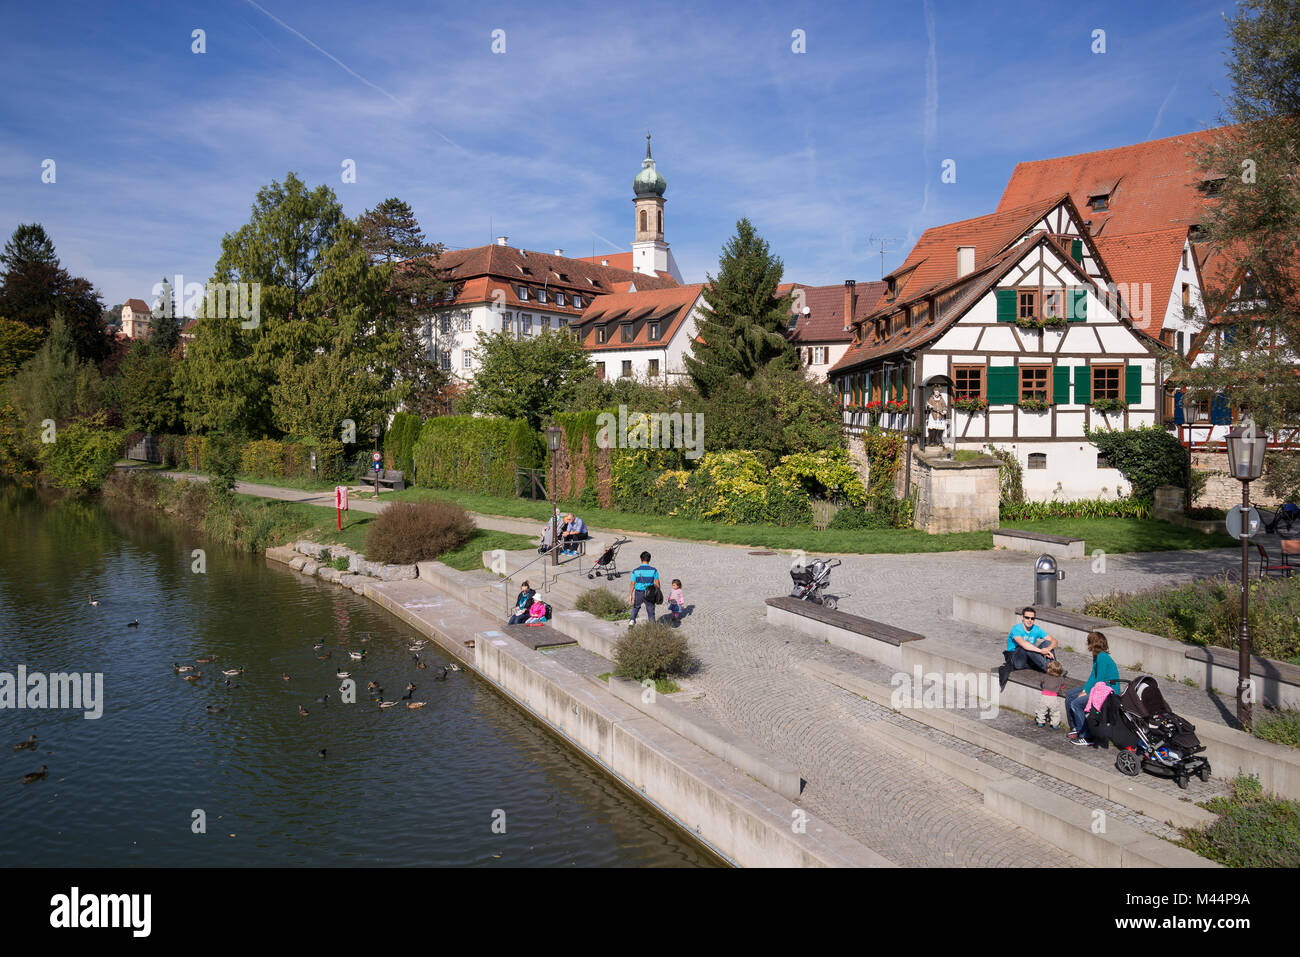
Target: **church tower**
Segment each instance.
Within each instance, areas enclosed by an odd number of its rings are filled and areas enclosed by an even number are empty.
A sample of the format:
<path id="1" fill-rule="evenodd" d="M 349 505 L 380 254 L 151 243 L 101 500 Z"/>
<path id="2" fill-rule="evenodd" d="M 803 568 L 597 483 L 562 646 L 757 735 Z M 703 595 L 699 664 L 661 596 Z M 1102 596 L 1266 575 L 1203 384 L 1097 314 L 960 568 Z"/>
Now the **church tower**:
<path id="1" fill-rule="evenodd" d="M 681 283 L 681 277 L 664 237 L 664 213 L 666 182 L 663 176 L 657 171 L 650 147 L 650 134 L 646 133 L 647 147 L 641 170 L 634 179 L 635 239 L 632 246 L 634 271 L 649 275 L 667 273 Z"/>

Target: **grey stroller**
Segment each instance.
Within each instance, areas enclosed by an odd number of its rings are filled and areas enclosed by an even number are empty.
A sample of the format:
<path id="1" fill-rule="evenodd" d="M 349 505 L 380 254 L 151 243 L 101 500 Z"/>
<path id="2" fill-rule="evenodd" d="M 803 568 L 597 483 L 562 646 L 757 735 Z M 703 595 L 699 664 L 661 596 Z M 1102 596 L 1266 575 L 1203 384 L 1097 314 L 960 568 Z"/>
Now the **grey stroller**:
<path id="1" fill-rule="evenodd" d="M 837 605 L 837 598 L 824 593 L 830 582 L 830 570 L 842 564 L 840 560 L 819 560 L 793 567 L 790 572 L 793 584 L 790 596 L 820 604 L 829 610 L 834 610 Z"/>

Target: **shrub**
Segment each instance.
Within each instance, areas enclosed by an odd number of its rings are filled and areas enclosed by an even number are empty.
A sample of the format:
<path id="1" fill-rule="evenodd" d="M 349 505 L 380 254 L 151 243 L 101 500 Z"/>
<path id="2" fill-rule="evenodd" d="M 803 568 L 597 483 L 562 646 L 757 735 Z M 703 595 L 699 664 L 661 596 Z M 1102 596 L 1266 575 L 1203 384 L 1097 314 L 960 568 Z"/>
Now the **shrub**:
<path id="1" fill-rule="evenodd" d="M 1174 435 L 1158 427 L 1143 427 L 1121 431 L 1089 429 L 1086 436 L 1108 460 L 1111 466 L 1119 470 L 1132 487 L 1132 497 L 1152 501 L 1156 486 L 1167 485 L 1182 488 L 1186 486 L 1190 467 L 1189 454 Z"/>
<path id="2" fill-rule="evenodd" d="M 1006 521 L 1035 521 L 1057 518 L 1150 518 L 1153 504 L 1148 500 L 1127 497 L 1118 499 L 1088 499 L 1069 501 L 1025 502 L 1011 503 L 1004 502 L 1000 504 L 1000 519 Z"/>
<path id="3" fill-rule="evenodd" d="M 441 502 L 398 502 L 383 509 L 371 524 L 367 537 L 365 553 L 370 560 L 387 563 L 408 564 L 433 559 L 446 552 L 466 544 L 475 532 L 475 524 L 463 508 Z"/>
<path id="4" fill-rule="evenodd" d="M 648 622 L 632 627 L 617 643 L 615 649 L 616 675 L 638 681 L 649 679 L 656 680 L 687 674 L 697 666 L 697 661 L 689 652 L 685 635 L 665 622 Z"/>
<path id="5" fill-rule="evenodd" d="M 1265 794 L 1257 777 L 1240 775 L 1232 782 L 1230 798 L 1212 798 L 1205 806 L 1220 817 L 1203 830 L 1183 828 L 1183 845 L 1203 856 L 1230 867 L 1267 867 L 1300 868 L 1300 802 Z"/>
<path id="6" fill-rule="evenodd" d="M 609 620 L 626 619 L 630 614 L 630 607 L 626 601 L 606 589 L 600 588 L 592 588 L 581 594 L 575 604 L 577 610 L 587 612 L 595 616 Z"/>
<path id="7" fill-rule="evenodd" d="M 1272 451 L 1265 458 L 1264 487 L 1267 492 L 1277 502 L 1300 502 L 1300 454 Z"/>
<path id="8" fill-rule="evenodd" d="M 850 504 L 861 505 L 866 502 L 866 491 L 845 449 L 829 449 L 816 452 L 801 452 L 784 456 L 774 470 L 772 474 L 790 478 L 808 494 L 833 499 L 846 499 Z"/>
<path id="9" fill-rule="evenodd" d="M 405 412 L 398 412 L 394 416 L 384 442 L 384 447 L 388 457 L 391 461 L 391 467 L 403 471 L 408 477 L 414 473 L 413 455 L 415 444 L 419 437 L 422 421 L 419 416 Z"/>
<path id="10" fill-rule="evenodd" d="M 214 487 L 227 492 L 233 490 L 241 464 L 241 445 L 236 439 L 223 433 L 214 433 L 207 437 L 207 469 L 211 474 Z"/>
<path id="11" fill-rule="evenodd" d="M 1300 712 L 1292 710 L 1267 711 L 1252 724 L 1252 732 L 1259 738 L 1294 748 L 1300 748 Z"/>
<path id="12" fill-rule="evenodd" d="M 113 470 L 113 466 L 123 452 L 123 432 L 102 428 L 103 416 L 98 414 L 93 418 L 68 423 L 58 428 L 56 441 L 41 446 L 40 455 L 43 470 L 53 484 L 61 488 L 77 491 L 88 491 L 98 489 Z"/>

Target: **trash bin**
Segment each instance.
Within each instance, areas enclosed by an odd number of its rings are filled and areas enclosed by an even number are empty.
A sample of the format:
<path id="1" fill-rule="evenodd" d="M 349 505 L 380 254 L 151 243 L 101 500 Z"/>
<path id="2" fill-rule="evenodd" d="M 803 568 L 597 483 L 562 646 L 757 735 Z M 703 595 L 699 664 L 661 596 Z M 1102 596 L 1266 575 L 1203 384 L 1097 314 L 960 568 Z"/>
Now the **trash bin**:
<path id="1" fill-rule="evenodd" d="M 1053 608 L 1058 606 L 1057 595 L 1057 582 L 1064 579 L 1064 571 L 1059 569 L 1055 558 L 1048 554 L 1042 554 L 1035 562 L 1035 576 L 1034 605 Z"/>

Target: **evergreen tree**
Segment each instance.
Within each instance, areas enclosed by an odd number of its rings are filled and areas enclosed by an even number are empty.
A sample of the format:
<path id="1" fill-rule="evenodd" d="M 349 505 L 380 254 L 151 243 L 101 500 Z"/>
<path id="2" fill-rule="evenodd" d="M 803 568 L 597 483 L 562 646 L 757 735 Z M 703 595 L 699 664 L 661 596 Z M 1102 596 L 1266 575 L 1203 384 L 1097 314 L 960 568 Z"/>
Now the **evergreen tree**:
<path id="1" fill-rule="evenodd" d="M 39 224 L 21 224 L 14 232 L 0 255 L 0 262 L 5 268 L 0 290 L 0 315 L 42 331 L 49 329 L 57 314 L 62 319 L 77 355 L 82 359 L 99 363 L 109 354 L 111 346 L 103 320 L 103 304 L 99 294 L 87 279 L 72 276 L 60 265 L 51 240 Z"/>
<path id="2" fill-rule="evenodd" d="M 3 251 L 0 255 L 0 262 L 6 273 L 27 264 L 36 263 L 57 268 L 59 263 L 52 241 L 41 225 L 34 224 L 20 224 L 6 243 Z"/>
<path id="3" fill-rule="evenodd" d="M 709 276 L 703 291 L 706 307 L 691 354 L 684 358 L 687 370 L 700 393 L 706 397 L 730 378 L 749 379 L 773 362 L 794 366 L 798 357 L 783 333 L 789 324 L 792 299 L 790 295 L 777 297 L 776 291 L 783 274 L 783 264 L 746 218 L 737 223 L 736 234 L 723 249 L 718 277 Z"/>
<path id="4" fill-rule="evenodd" d="M 409 386 L 405 403 L 409 410 L 423 417 L 441 413 L 444 405 L 444 392 L 451 380 L 451 374 L 442 368 L 441 357 L 455 346 L 459 330 L 431 312 L 442 303 L 448 286 L 437 263 L 444 246 L 429 242 L 409 204 L 396 198 L 388 198 L 357 220 L 363 247 L 375 264 L 392 264 L 391 292 L 395 320 L 400 331 L 401 347 L 397 363 L 399 376 Z"/>
<path id="5" fill-rule="evenodd" d="M 1178 370 L 1177 377 L 1195 394 L 1227 393 L 1232 404 L 1247 411 L 1260 427 L 1300 422 L 1300 376 L 1295 375 L 1300 353 L 1300 183 L 1295 172 L 1300 165 L 1300 5 L 1293 0 L 1244 0 L 1227 23 L 1232 44 L 1227 65 L 1234 89 L 1226 98 L 1228 127 L 1221 131 L 1214 144 L 1198 157 L 1202 169 L 1220 172 L 1220 197 L 1203 220 L 1201 236 L 1213 250 L 1206 273 L 1205 305 L 1208 318 L 1202 351 L 1218 355 L 1215 364 Z"/>
<path id="6" fill-rule="evenodd" d="M 150 323 L 149 342 L 152 348 L 162 353 L 171 353 L 180 343 L 180 329 L 173 291 L 165 276 L 162 280 L 162 289 L 157 303 L 152 310 Z"/>

